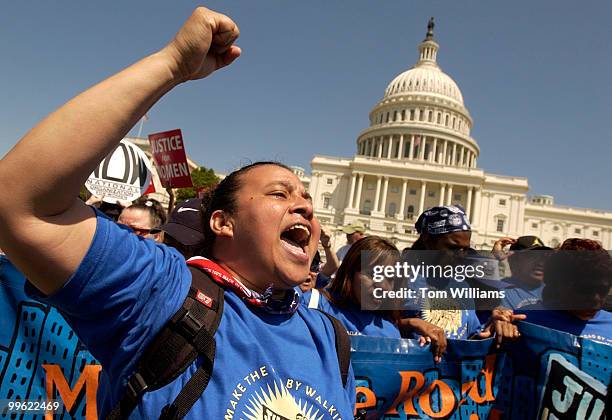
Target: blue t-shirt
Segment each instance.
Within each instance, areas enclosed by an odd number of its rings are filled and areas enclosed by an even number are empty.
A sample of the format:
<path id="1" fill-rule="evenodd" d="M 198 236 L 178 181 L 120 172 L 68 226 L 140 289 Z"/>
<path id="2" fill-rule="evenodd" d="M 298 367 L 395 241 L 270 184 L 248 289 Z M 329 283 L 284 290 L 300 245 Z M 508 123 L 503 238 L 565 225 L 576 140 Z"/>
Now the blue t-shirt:
<path id="1" fill-rule="evenodd" d="M 526 322 L 532 323 L 602 343 L 608 345 L 612 345 L 612 313 L 605 310 L 599 310 L 593 318 L 585 321 L 578 318 L 570 313 L 560 310 L 548 310 L 541 304 L 535 304 L 523 308 L 516 313 L 527 314 Z"/>
<path id="2" fill-rule="evenodd" d="M 408 285 L 416 293 L 416 297 L 406 301 L 405 306 L 407 310 L 403 312 L 403 316 L 420 318 L 443 329 L 447 338 L 456 339 L 468 339 L 474 334 L 480 331 L 482 326 L 476 314 L 474 300 L 468 297 L 454 298 L 450 290 L 469 290 L 470 286 L 466 281 L 458 281 L 451 279 L 427 279 L 420 276 Z M 434 297 L 428 297 L 427 293 L 439 293 Z"/>
<path id="3" fill-rule="evenodd" d="M 541 301 L 544 284 L 538 286 L 533 288 L 528 288 L 515 279 L 509 278 L 510 279 L 503 279 L 506 284 L 504 288 L 505 296 L 500 302 L 500 306 L 515 310 L 531 305 L 536 304 Z"/>
<path id="4" fill-rule="evenodd" d="M 294 315 L 273 315 L 250 306 L 230 290 L 226 290 L 223 316 L 215 336 L 216 354 L 212 377 L 205 391 L 189 412 L 187 418 L 201 419 L 262 418 L 295 418 L 300 413 L 329 419 L 352 418 L 355 399 L 355 383 L 351 369 L 347 386 L 343 389 L 338 365 L 333 327 L 324 315 L 300 306 Z M 135 235 L 98 213 L 96 232 L 91 246 L 76 272 L 60 290 L 46 300 L 59 307 L 92 353 L 103 365 L 98 398 L 100 417 L 104 417 L 119 399 L 139 357 L 150 342 L 181 305 L 191 284 L 191 275 L 182 256 L 175 250 Z M 172 402 L 200 364 L 199 358 L 174 381 L 161 389 L 146 393 L 130 418 L 158 418 L 163 407 Z"/>
<path id="5" fill-rule="evenodd" d="M 364 311 L 357 307 L 341 308 L 335 305 L 321 292 L 318 304 L 319 309 L 337 318 L 345 327 L 350 335 L 362 335 L 393 338 L 401 338 L 399 330 L 394 323 L 378 314 L 370 311 Z M 311 297 L 311 290 L 304 294 L 304 299 L 308 301 Z"/>

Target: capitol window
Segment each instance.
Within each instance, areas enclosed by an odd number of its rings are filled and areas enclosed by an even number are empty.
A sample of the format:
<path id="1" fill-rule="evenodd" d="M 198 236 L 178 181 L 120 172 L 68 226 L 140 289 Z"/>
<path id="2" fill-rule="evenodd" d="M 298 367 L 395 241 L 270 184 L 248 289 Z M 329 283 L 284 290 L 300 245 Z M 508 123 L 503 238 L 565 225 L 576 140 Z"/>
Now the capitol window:
<path id="1" fill-rule="evenodd" d="M 460 201 L 462 197 L 461 194 L 454 194 L 454 200 L 459 201 Z"/>
<path id="2" fill-rule="evenodd" d="M 555 225 L 553 228 L 553 231 L 559 231 L 560 228 L 558 228 L 560 227 Z"/>
<path id="3" fill-rule="evenodd" d="M 327 185 L 332 185 L 333 183 L 333 179 L 331 178 L 327 178 L 326 181 Z"/>
<path id="4" fill-rule="evenodd" d="M 401 120 L 404 121 L 405 121 L 405 118 L 406 114 L 405 110 L 402 110 L 401 115 Z"/>
<path id="5" fill-rule="evenodd" d="M 441 122 L 441 113 L 438 113 L 437 116 L 437 124 L 440 124 Z"/>
<path id="6" fill-rule="evenodd" d="M 407 209 L 407 213 L 406 215 L 408 219 L 413 219 L 414 215 L 414 207 L 413 205 L 409 205 Z"/>
<path id="7" fill-rule="evenodd" d="M 374 189 L 374 184 L 370 182 L 369 181 L 366 185 L 366 187 L 369 191 L 370 190 Z"/>
<path id="8" fill-rule="evenodd" d="M 428 193 L 428 197 L 433 198 L 435 197 L 435 191 L 429 191 Z"/>
<path id="9" fill-rule="evenodd" d="M 506 199 L 499 199 L 499 206 L 506 206 Z"/>
<path id="10" fill-rule="evenodd" d="M 324 196 L 323 199 L 323 207 L 327 209 L 330 205 L 330 197 L 328 196 Z"/>
<path id="11" fill-rule="evenodd" d="M 415 111 L 416 110 L 412 109 L 410 111 L 410 121 L 414 121 L 415 117 Z"/>
<path id="12" fill-rule="evenodd" d="M 497 219 L 497 223 L 496 230 L 498 232 L 503 232 L 504 230 L 504 219 Z"/>
<path id="13" fill-rule="evenodd" d="M 574 231 L 576 234 L 581 234 L 581 229 L 579 228 L 575 228 Z"/>
<path id="14" fill-rule="evenodd" d="M 599 232 L 597 231 L 593 231 L 592 234 L 594 236 L 599 236 Z"/>
<path id="15" fill-rule="evenodd" d="M 391 188 L 391 192 L 396 193 L 400 192 L 399 191 L 399 186 L 397 185 L 392 185 Z"/>
<path id="16" fill-rule="evenodd" d="M 409 194 L 412 195 L 416 195 L 417 192 L 416 189 L 410 189 Z"/>
<path id="17" fill-rule="evenodd" d="M 531 226 L 533 229 L 537 229 L 538 227 L 538 223 L 532 223 Z"/>

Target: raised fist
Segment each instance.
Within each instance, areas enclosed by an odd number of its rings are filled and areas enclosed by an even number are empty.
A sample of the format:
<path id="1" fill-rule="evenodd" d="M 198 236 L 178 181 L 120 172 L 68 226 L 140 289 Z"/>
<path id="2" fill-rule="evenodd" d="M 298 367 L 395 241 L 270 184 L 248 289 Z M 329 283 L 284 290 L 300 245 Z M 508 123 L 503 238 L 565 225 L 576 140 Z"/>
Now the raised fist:
<path id="1" fill-rule="evenodd" d="M 237 26 L 229 17 L 202 7 L 197 7 L 173 39 L 162 51 L 168 54 L 170 61 L 170 68 L 178 82 L 203 78 L 216 70 L 230 64 L 240 55 L 241 49 L 233 44 L 240 34 Z"/>

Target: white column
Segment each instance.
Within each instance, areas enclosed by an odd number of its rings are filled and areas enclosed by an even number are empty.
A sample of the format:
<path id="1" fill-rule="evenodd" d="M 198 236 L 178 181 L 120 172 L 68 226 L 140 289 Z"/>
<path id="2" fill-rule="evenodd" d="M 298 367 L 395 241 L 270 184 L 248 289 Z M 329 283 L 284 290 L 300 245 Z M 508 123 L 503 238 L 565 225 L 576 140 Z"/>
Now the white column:
<path id="1" fill-rule="evenodd" d="M 426 183 L 425 181 L 421 181 L 420 195 L 419 200 L 419 211 L 418 215 L 422 214 L 423 213 L 425 209 L 424 208 L 426 189 Z"/>
<path id="2" fill-rule="evenodd" d="M 386 214 L 386 206 L 388 187 L 389 181 L 389 177 L 384 177 L 383 192 L 382 194 L 381 205 L 380 211 L 385 214 Z"/>
<path id="3" fill-rule="evenodd" d="M 457 144 L 453 142 L 452 155 L 451 165 L 455 165 L 456 160 Z"/>
<path id="4" fill-rule="evenodd" d="M 384 137 L 380 136 L 377 141 L 378 147 L 377 157 L 380 158 L 382 157 L 383 145 L 383 138 Z"/>
<path id="5" fill-rule="evenodd" d="M 437 138 L 434 138 L 433 141 L 433 157 L 432 161 L 434 162 L 438 162 L 438 155 L 437 157 L 438 151 L 438 145 Z"/>
<path id="6" fill-rule="evenodd" d="M 403 179 L 402 187 L 401 200 L 400 199 L 399 213 L 395 216 L 399 219 L 403 219 L 405 214 L 406 192 L 407 194 L 407 179 Z"/>
<path id="7" fill-rule="evenodd" d="M 447 197 L 448 197 L 446 201 L 447 201 L 446 204 L 450 205 L 452 204 L 453 194 L 453 185 L 449 183 L 447 193 Z"/>
<path id="8" fill-rule="evenodd" d="M 515 214 L 515 201 L 514 196 L 510 196 L 509 199 L 509 218 L 507 226 L 507 232 L 511 235 L 513 235 L 515 231 L 515 224 L 516 222 L 514 212 Z"/>
<path id="9" fill-rule="evenodd" d="M 446 184 L 442 183 L 441 186 L 440 190 L 439 203 L 438 205 L 440 206 L 444 205 L 444 197 L 446 189 Z"/>
<path id="10" fill-rule="evenodd" d="M 356 178 L 357 174 L 353 173 L 351 180 L 349 192 L 349 195 L 348 208 L 354 208 L 354 201 L 353 203 L 356 183 Z"/>
<path id="11" fill-rule="evenodd" d="M 379 175 L 378 177 L 377 175 L 377 183 L 376 188 L 375 199 L 373 209 L 374 212 L 377 212 L 379 207 L 380 202 L 379 201 L 380 197 L 381 183 L 381 178 L 383 178 Z"/>
<path id="12" fill-rule="evenodd" d="M 409 157 L 411 160 L 413 156 L 414 146 L 414 135 L 411 135 L 410 139 L 409 152 Z"/>
<path id="13" fill-rule="evenodd" d="M 390 159 L 392 154 L 393 144 L 393 137 L 391 134 L 389 137 L 388 144 L 387 159 Z"/>
<path id="14" fill-rule="evenodd" d="M 525 221 L 525 201 L 526 197 L 525 195 L 521 195 L 520 197 L 519 195 L 519 208 L 518 231 L 520 235 L 524 235 L 525 231 L 524 225 Z"/>
<path id="15" fill-rule="evenodd" d="M 426 138 L 425 136 L 421 136 L 420 146 L 419 153 L 419 160 L 421 160 L 421 161 L 425 159 L 425 150 Z"/>
<path id="16" fill-rule="evenodd" d="M 471 218 L 471 222 L 476 225 L 480 224 L 479 216 L 480 218 L 481 200 L 481 191 L 480 187 L 476 187 L 474 197 L 474 206 L 473 217 Z"/>
<path id="17" fill-rule="evenodd" d="M 399 159 L 403 158 L 404 137 L 404 136 L 402 133 L 400 136 L 398 147 L 398 151 L 397 158 Z"/>
<path id="18" fill-rule="evenodd" d="M 448 141 L 446 140 L 444 140 L 442 156 L 442 163 L 445 165 L 449 164 L 448 163 L 447 158 L 447 149 Z"/>
<path id="19" fill-rule="evenodd" d="M 473 187 L 469 186 L 467 190 L 466 209 L 466 213 L 469 221 L 471 222 L 472 221 L 471 212 L 472 201 Z"/>
<path id="20" fill-rule="evenodd" d="M 357 190 L 355 207 L 356 209 L 360 209 L 361 196 L 362 192 L 362 188 L 365 175 L 363 174 L 358 174 Z"/>

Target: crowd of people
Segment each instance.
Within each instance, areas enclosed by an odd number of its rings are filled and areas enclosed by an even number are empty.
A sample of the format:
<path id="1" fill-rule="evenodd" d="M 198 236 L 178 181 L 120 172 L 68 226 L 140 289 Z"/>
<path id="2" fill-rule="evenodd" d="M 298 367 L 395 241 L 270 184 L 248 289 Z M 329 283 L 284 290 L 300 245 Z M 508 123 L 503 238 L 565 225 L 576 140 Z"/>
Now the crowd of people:
<path id="1" fill-rule="evenodd" d="M 612 279 L 612 262 L 609 254 L 593 241 L 568 238 L 558 250 L 551 250 L 535 237 L 503 238 L 494 246 L 492 256 L 508 263 L 511 274 L 501 281 L 484 280 L 481 287 L 502 288 L 508 292 L 495 308 L 383 308 L 371 291 L 375 286 L 392 290 L 393 281 L 372 282 L 371 270 L 376 265 L 393 265 L 408 255 L 384 237 L 368 236 L 366 227 L 357 224 L 341 227 L 348 241 L 334 254 L 329 232 L 323 232 L 313 211 L 312 199 L 291 169 L 277 162 L 256 162 L 229 174 L 207 196 L 178 204 L 168 217 L 159 202 L 145 197 L 118 212 L 95 208 L 75 199 L 83 182 L 98 163 L 159 98 L 181 83 L 202 78 L 239 58 L 238 28 L 228 17 L 199 7 L 167 46 L 76 97 L 35 126 L 0 163 L 0 178 L 6 187 L 0 194 L 0 244 L 11 260 L 28 278 L 27 293 L 58 307 L 103 368 L 99 396 L 100 416 L 152 418 L 160 417 L 222 418 L 246 402 L 238 394 L 256 395 L 260 387 L 249 391 L 251 382 L 263 381 L 271 389 L 299 383 L 309 384 L 343 418 L 354 417 L 355 381 L 339 347 L 346 333 L 391 338 L 414 338 L 431 347 L 436 362 L 443 359 L 448 339 L 494 339 L 498 347 L 506 340 L 521 339 L 517 322 L 525 320 L 612 344 L 612 317 L 603 307 Z M 466 214 L 458 205 L 428 208 L 415 223 L 419 236 L 411 250 L 438 251 L 439 263 L 452 264 L 470 254 L 471 228 Z M 213 348 L 208 370 L 202 358 L 194 359 L 162 386 L 141 371 L 140 361 L 170 322 L 196 348 Z M 221 300 L 194 286 L 195 269 L 223 291 Z M 212 337 L 197 320 L 208 312 L 212 308 L 220 318 Z M 421 277 L 416 281 L 442 291 L 449 279 Z M 193 379 L 205 382 L 203 394 L 184 396 Z M 10 182 L 14 175 L 28 173 L 29 183 Z M 316 406 L 316 395 L 301 394 L 300 400 Z M 32 156 L 50 163 L 43 168 L 33 163 Z M 299 414 L 303 407 L 292 407 Z"/>

